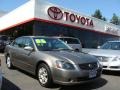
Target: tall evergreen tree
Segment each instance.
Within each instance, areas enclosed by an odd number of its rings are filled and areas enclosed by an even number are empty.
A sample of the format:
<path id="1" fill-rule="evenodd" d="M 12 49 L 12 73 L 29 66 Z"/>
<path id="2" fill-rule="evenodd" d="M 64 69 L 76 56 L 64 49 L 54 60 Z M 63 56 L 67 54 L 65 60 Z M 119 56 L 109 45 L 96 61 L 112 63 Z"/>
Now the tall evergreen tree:
<path id="1" fill-rule="evenodd" d="M 103 17 L 101 12 L 98 8 L 92 16 L 99 19 L 106 21 L 108 20 L 104 17 Z"/>
<path id="2" fill-rule="evenodd" d="M 98 8 L 92 16 L 99 19 L 102 19 L 102 15 L 100 10 Z"/>
<path id="3" fill-rule="evenodd" d="M 119 23 L 120 26 L 120 17 L 118 17 Z"/>
<path id="4" fill-rule="evenodd" d="M 103 16 L 102 20 L 106 21 L 108 20 L 104 17 Z"/>
<path id="5" fill-rule="evenodd" d="M 112 23 L 116 25 L 120 25 L 120 20 L 118 16 L 114 13 L 112 19 L 111 18 L 110 23 Z"/>

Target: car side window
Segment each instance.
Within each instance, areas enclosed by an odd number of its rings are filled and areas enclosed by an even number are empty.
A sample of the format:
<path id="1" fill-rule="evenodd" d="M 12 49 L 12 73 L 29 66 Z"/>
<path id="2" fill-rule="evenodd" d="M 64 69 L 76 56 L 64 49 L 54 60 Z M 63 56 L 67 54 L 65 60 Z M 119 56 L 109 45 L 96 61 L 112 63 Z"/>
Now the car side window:
<path id="1" fill-rule="evenodd" d="M 31 39 L 29 38 L 25 38 L 24 43 L 23 41 L 24 45 L 25 46 L 29 46 L 33 48 L 34 48 L 34 45 Z"/>
<path id="2" fill-rule="evenodd" d="M 111 49 L 116 50 L 120 50 L 120 43 L 114 42 L 113 44 L 112 42 Z"/>
<path id="3" fill-rule="evenodd" d="M 24 47 L 23 40 L 25 39 L 21 38 L 19 38 L 15 40 L 13 44 L 14 48 L 15 47 L 23 48 Z"/>
<path id="4" fill-rule="evenodd" d="M 108 42 L 104 44 L 101 48 L 102 49 L 111 49 L 111 42 Z"/>

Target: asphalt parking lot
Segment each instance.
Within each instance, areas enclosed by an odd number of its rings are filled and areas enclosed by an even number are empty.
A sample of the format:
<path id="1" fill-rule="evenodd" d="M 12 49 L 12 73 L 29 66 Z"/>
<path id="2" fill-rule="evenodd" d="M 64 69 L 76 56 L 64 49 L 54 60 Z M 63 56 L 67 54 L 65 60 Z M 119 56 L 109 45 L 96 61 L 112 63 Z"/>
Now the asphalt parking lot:
<path id="1" fill-rule="evenodd" d="M 2 65 L 3 79 L 3 83 L 2 90 L 120 90 L 120 72 L 113 72 L 107 71 L 103 72 L 103 74 L 101 78 L 96 82 L 93 83 L 83 84 L 72 86 L 64 86 L 56 85 L 52 88 L 45 88 L 41 87 L 35 77 L 21 70 L 17 69 L 10 70 L 8 69 L 7 68 L 5 64 L 5 59 L 3 54 L 0 54 L 0 58 L 2 61 Z"/>

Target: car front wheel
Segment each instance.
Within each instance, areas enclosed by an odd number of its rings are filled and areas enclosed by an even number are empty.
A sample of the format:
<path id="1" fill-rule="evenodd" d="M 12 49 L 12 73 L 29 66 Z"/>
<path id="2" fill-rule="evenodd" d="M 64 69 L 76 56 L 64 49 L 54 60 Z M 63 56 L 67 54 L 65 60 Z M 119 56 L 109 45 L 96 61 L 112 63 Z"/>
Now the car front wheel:
<path id="1" fill-rule="evenodd" d="M 38 68 L 38 80 L 41 86 L 46 87 L 51 87 L 53 83 L 51 73 L 49 67 L 45 64 L 40 64 Z"/>

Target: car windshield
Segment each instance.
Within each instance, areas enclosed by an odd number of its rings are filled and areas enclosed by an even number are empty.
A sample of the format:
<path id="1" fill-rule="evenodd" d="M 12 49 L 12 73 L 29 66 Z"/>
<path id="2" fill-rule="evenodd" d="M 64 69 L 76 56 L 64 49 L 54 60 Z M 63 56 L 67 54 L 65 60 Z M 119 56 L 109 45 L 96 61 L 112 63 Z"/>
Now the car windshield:
<path id="1" fill-rule="evenodd" d="M 6 36 L 0 36 L 0 40 L 5 41 L 9 40 L 8 39 L 8 37 Z"/>
<path id="2" fill-rule="evenodd" d="M 72 50 L 72 48 L 70 47 L 62 41 L 58 39 L 54 38 L 34 38 L 34 41 L 38 49 L 38 50 L 42 51 L 46 51 L 57 50 Z"/>
<path id="3" fill-rule="evenodd" d="M 120 50 L 120 42 L 107 42 L 101 46 L 101 49 L 109 49 L 116 50 Z"/>

